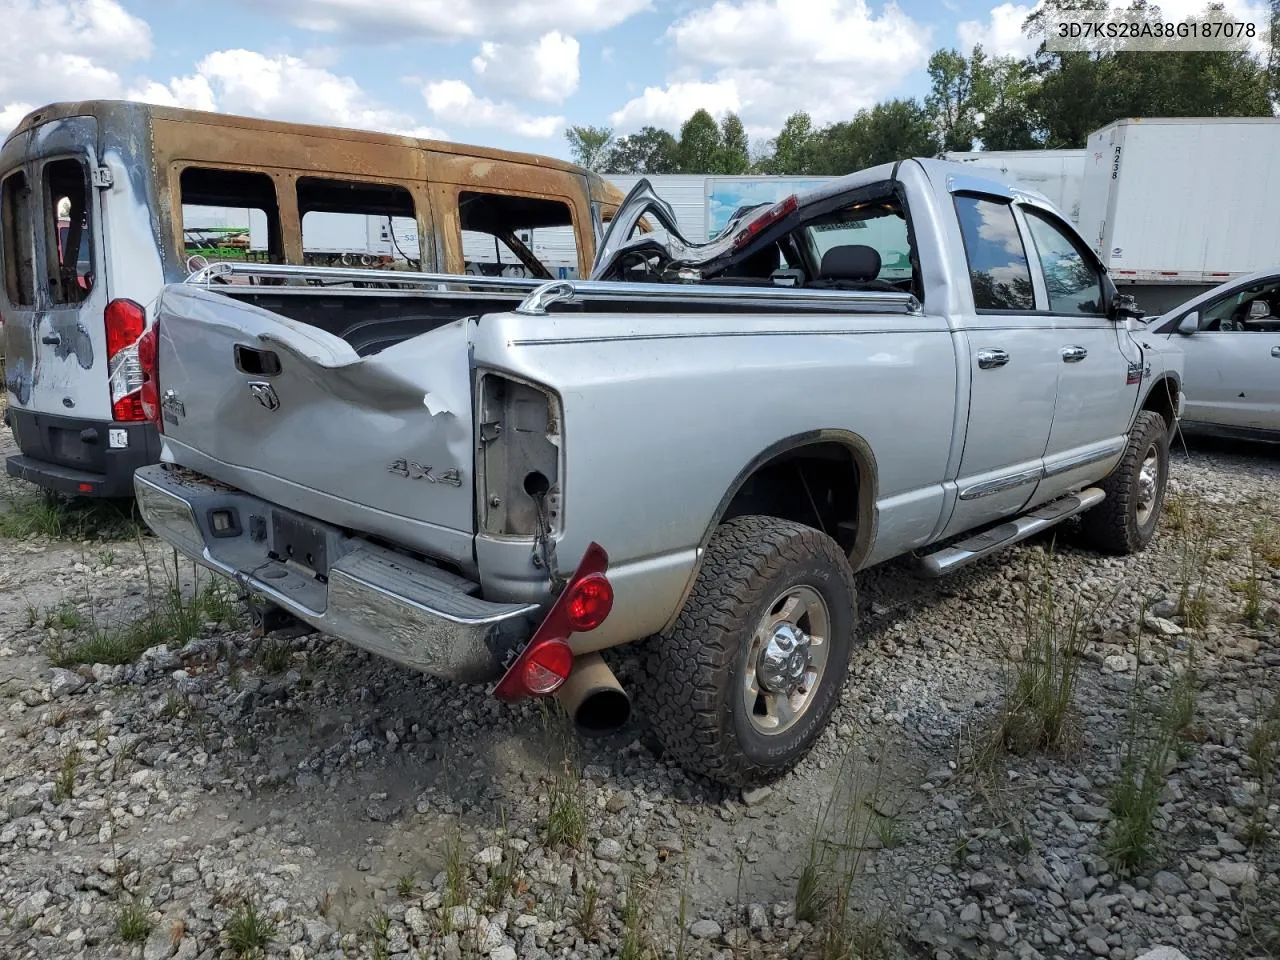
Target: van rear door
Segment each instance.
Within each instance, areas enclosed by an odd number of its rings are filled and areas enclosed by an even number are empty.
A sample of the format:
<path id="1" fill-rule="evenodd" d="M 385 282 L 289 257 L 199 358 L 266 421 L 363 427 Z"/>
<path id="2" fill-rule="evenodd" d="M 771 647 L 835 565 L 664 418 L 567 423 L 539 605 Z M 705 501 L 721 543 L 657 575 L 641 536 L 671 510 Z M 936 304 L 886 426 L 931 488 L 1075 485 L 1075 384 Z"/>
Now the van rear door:
<path id="1" fill-rule="evenodd" d="M 6 283 L 5 340 L 7 384 L 13 406 L 39 414 L 102 421 L 112 420 L 104 310 L 108 301 L 98 191 L 92 183 L 97 166 L 97 122 L 93 117 L 71 117 L 48 122 L 26 133 L 25 161 L 0 180 L 0 215 L 3 219 L 4 270 Z M 42 429 L 40 437 L 19 437 L 24 452 L 55 463 L 92 469 L 91 454 L 78 437 Z"/>

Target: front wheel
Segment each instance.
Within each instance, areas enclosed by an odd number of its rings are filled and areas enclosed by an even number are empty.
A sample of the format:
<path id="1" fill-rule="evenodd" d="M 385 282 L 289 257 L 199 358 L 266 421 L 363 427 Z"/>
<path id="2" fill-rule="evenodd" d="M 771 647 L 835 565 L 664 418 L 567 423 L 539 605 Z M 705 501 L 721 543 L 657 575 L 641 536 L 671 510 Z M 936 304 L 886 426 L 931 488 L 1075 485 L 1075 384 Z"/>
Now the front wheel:
<path id="1" fill-rule="evenodd" d="M 1082 516 L 1082 531 L 1087 542 L 1098 549 L 1117 554 L 1130 554 L 1144 549 L 1153 538 L 1162 512 L 1169 467 L 1169 433 L 1165 420 L 1159 413 L 1144 410 L 1138 414 L 1122 458 L 1112 473 L 1100 484 L 1107 498 Z"/>
<path id="2" fill-rule="evenodd" d="M 735 787 L 774 778 L 791 768 L 809 751 L 838 701 L 847 673 L 853 638 L 856 597 L 851 566 L 834 540 L 814 529 L 789 521 L 757 516 L 736 518 L 714 531 L 693 590 L 672 631 L 650 641 L 648 687 L 644 693 L 655 734 L 668 755 L 690 771 Z"/>

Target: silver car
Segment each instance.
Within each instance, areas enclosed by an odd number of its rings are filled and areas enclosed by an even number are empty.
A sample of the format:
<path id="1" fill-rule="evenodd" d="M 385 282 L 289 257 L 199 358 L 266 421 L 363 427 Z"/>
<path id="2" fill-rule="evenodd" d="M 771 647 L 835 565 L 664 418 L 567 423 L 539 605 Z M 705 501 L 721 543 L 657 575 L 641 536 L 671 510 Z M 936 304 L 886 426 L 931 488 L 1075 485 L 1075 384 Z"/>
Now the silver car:
<path id="1" fill-rule="evenodd" d="M 1152 331 L 1178 337 L 1185 355 L 1184 391 L 1186 399 L 1183 428 L 1254 439 L 1280 441 L 1280 270 L 1250 274 L 1210 290 L 1154 320 Z"/>

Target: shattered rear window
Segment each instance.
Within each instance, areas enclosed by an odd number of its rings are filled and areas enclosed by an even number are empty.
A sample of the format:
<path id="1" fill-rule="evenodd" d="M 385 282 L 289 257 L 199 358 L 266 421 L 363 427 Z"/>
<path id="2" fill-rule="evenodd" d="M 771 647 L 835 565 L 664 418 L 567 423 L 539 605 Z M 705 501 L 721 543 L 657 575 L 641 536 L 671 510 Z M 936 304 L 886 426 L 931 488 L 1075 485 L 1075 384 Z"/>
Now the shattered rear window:
<path id="1" fill-rule="evenodd" d="M 16 305 L 30 305 L 34 303 L 34 234 L 31 221 L 30 189 L 25 174 L 19 171 L 10 175 L 0 183 L 0 253 L 3 257 L 6 294 L 10 303 Z"/>

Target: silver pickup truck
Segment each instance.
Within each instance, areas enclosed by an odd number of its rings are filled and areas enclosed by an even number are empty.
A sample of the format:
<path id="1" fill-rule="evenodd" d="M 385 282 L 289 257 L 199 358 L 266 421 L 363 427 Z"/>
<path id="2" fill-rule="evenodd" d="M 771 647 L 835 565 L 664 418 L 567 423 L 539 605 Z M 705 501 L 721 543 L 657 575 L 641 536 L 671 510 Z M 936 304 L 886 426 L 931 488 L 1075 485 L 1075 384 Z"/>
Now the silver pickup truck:
<path id="1" fill-rule="evenodd" d="M 1146 331 L 1083 241 L 1047 201 L 939 160 L 908 160 L 854 174 L 769 207 L 743 211 L 711 244 L 692 246 L 680 238 L 670 209 L 641 182 L 611 222 L 591 280 L 541 283 L 435 276 L 279 267 L 216 267 L 163 290 L 139 346 L 145 407 L 163 432 L 164 464 L 138 470 L 134 483 L 142 514 L 161 538 L 259 597 L 269 623 L 298 621 L 425 672 L 469 682 L 494 681 L 498 698 L 556 695 L 585 730 L 606 730 L 628 718 L 629 701 L 598 651 L 645 639 L 647 713 L 666 752 L 690 770 L 735 785 L 782 773 L 812 746 L 840 695 L 856 635 L 855 573 L 909 553 L 925 575 L 940 575 L 1078 514 L 1083 537 L 1106 552 L 1139 551 L 1155 533 L 1166 485 L 1169 440 L 1182 407 L 1180 353 Z"/>

